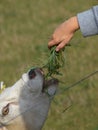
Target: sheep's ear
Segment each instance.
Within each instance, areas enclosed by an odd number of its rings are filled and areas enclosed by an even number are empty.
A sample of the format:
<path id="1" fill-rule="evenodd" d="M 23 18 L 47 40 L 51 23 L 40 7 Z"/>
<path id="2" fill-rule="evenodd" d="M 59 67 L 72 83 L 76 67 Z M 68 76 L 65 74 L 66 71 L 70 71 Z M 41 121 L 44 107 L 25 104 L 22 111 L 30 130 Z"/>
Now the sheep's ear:
<path id="1" fill-rule="evenodd" d="M 0 126 L 0 130 L 8 130 L 6 127 L 2 126 L 1 128 Z"/>
<path id="2" fill-rule="evenodd" d="M 2 81 L 0 83 L 0 93 L 2 93 L 2 92 L 6 87 L 5 83 Z"/>

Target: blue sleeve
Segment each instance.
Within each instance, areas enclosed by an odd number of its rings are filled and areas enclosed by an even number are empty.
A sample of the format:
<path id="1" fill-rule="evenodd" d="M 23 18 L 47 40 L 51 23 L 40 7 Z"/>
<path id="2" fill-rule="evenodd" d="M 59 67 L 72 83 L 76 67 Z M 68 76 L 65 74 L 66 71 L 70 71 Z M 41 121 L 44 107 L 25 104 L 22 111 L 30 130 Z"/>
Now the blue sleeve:
<path id="1" fill-rule="evenodd" d="M 78 21 L 80 26 L 80 29 L 84 37 L 85 37 L 98 34 L 98 6 L 94 6 L 94 7 L 88 10 L 81 13 L 77 14 Z"/>

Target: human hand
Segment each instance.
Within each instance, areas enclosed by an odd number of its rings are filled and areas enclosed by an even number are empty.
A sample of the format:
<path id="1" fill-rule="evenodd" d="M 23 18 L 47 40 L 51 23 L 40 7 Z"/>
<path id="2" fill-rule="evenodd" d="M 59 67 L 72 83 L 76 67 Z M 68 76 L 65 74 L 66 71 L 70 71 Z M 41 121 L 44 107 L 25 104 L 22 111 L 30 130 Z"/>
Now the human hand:
<path id="1" fill-rule="evenodd" d="M 56 29 L 53 34 L 51 39 L 48 44 L 48 47 L 51 48 L 51 47 L 56 45 L 57 47 L 56 46 L 56 51 L 59 51 L 63 48 L 69 43 L 73 36 L 75 32 L 75 31 L 79 29 L 79 26 L 78 21 L 76 16 L 73 17 L 69 19 L 63 23 L 58 27 Z"/>

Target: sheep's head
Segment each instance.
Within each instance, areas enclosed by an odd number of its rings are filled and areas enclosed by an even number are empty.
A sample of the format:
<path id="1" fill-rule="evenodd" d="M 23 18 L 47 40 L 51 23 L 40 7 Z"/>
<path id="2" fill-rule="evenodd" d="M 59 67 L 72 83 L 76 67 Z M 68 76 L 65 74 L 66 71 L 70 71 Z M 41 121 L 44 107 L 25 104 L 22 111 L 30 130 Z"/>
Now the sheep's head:
<path id="1" fill-rule="evenodd" d="M 45 79 L 42 70 L 38 68 L 34 69 L 32 69 L 28 72 L 22 75 L 22 78 L 16 82 L 13 86 L 5 89 L 0 95 L 0 122 L 1 130 L 5 129 L 12 130 L 41 130 L 42 127 L 47 117 L 48 112 L 50 105 L 51 100 L 54 95 L 55 95 L 56 89 L 58 85 L 58 80 L 54 79 L 48 80 L 50 81 L 45 81 Z"/>

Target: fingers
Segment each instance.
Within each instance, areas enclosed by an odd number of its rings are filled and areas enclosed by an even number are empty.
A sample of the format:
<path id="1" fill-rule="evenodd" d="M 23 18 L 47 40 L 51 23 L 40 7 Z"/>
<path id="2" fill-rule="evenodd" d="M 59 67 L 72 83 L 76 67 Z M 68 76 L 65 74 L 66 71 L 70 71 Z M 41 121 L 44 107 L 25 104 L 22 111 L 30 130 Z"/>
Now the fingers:
<path id="1" fill-rule="evenodd" d="M 48 48 L 52 48 L 50 47 L 55 46 L 59 44 L 63 41 L 63 39 L 58 37 L 57 39 L 57 36 L 53 35 L 48 44 Z"/>
<path id="2" fill-rule="evenodd" d="M 73 37 L 73 33 L 69 33 L 71 34 L 65 36 L 63 40 L 63 37 L 61 42 L 60 40 L 62 39 L 59 40 L 51 38 L 53 39 L 48 43 L 48 47 L 51 48 L 51 47 L 56 45 L 57 46 L 56 49 L 57 52 L 64 48 L 64 47 L 68 45 L 68 44 L 72 38 Z"/>
<path id="3" fill-rule="evenodd" d="M 70 40 L 65 39 L 60 42 L 55 42 L 55 40 L 50 41 L 48 44 L 48 48 L 50 49 L 51 47 L 56 45 L 57 46 L 56 49 L 57 52 L 64 48 L 64 47 L 68 45 L 69 41 Z"/>
<path id="4" fill-rule="evenodd" d="M 66 43 L 66 40 L 63 40 L 56 48 L 56 50 L 57 52 L 64 48 L 66 44 L 67 45 L 69 43 Z"/>
<path id="5" fill-rule="evenodd" d="M 49 42 L 48 47 L 50 48 L 55 45 L 57 45 L 56 50 L 57 52 L 64 48 L 66 44 L 67 45 L 69 43 L 66 43 L 66 40 L 64 40 L 60 42 L 55 42 L 55 40 L 53 40 Z"/>
<path id="6" fill-rule="evenodd" d="M 55 40 L 51 40 L 48 44 L 48 48 L 50 48 L 55 45 L 56 41 L 55 43 Z"/>
<path id="7" fill-rule="evenodd" d="M 8 130 L 6 128 L 2 126 L 1 128 L 0 126 L 0 130 Z"/>

